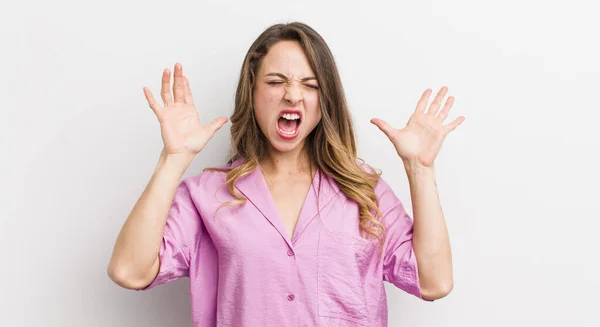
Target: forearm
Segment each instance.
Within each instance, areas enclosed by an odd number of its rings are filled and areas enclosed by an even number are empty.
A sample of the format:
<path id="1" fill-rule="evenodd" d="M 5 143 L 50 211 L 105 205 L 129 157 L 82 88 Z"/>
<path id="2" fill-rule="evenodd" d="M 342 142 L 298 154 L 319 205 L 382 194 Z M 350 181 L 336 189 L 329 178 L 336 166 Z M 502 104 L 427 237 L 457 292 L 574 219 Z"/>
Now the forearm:
<path id="1" fill-rule="evenodd" d="M 414 222 L 413 235 L 413 247 L 417 260 L 420 284 L 423 296 L 432 299 L 440 298 L 448 294 L 453 286 L 452 259 L 449 237 L 445 220 L 438 194 L 437 186 L 435 180 L 435 173 L 433 168 L 426 168 L 410 164 L 405 164 L 407 175 L 409 181 Z"/>
<path id="2" fill-rule="evenodd" d="M 117 283 L 125 287 L 132 287 L 139 283 L 143 283 L 153 278 L 158 268 L 157 259 L 169 210 L 182 177 L 191 160 L 168 157 L 162 153 L 152 176 L 144 191 L 134 206 L 118 235 L 108 269 L 109 276 Z"/>

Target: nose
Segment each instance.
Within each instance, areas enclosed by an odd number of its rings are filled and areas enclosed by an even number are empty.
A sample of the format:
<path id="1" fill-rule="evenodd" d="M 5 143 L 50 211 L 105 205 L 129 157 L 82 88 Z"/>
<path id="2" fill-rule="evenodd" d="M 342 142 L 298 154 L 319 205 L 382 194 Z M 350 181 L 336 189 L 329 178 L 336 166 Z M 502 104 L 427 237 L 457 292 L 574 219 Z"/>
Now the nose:
<path id="1" fill-rule="evenodd" d="M 303 98 L 301 87 L 296 85 L 295 83 L 289 83 L 286 88 L 286 92 L 283 98 L 292 104 L 295 104 L 302 100 Z"/>

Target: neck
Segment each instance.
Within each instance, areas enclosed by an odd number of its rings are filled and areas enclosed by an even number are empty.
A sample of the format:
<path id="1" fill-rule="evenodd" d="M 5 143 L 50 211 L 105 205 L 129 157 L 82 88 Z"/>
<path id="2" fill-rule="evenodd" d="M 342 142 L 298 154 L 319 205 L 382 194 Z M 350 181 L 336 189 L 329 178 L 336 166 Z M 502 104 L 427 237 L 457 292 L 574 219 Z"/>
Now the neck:
<path id="1" fill-rule="evenodd" d="M 261 168 L 264 173 L 271 175 L 278 175 L 283 174 L 287 175 L 292 174 L 308 174 L 312 176 L 313 172 L 310 158 L 304 146 L 300 146 L 293 150 L 288 152 L 281 152 L 277 151 L 271 147 L 267 156 L 260 164 Z"/>

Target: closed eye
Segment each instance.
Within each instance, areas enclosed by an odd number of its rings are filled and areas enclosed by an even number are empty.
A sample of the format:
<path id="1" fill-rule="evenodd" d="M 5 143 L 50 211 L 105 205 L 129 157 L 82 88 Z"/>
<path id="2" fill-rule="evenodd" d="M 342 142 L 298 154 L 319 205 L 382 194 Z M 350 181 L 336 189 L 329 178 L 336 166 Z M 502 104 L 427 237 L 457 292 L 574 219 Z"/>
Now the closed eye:
<path id="1" fill-rule="evenodd" d="M 285 83 L 282 81 L 267 81 L 266 83 L 269 85 L 279 85 Z M 308 84 L 304 84 L 304 86 L 311 88 L 315 90 L 319 90 L 320 88 L 319 86 L 315 85 Z"/>

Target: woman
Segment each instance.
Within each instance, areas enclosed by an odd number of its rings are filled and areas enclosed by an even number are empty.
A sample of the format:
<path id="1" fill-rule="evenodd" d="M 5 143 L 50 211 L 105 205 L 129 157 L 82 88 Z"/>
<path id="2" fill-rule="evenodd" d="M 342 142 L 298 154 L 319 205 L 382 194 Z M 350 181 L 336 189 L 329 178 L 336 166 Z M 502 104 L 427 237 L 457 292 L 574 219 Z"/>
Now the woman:
<path id="1" fill-rule="evenodd" d="M 438 112 L 447 89 L 442 88 L 426 112 L 426 106 L 432 90 L 425 91 L 406 127 L 397 130 L 378 119 L 372 120 L 392 141 L 408 175 L 414 214 L 414 224 L 397 197 L 377 172 L 358 161 L 351 119 L 333 56 L 322 37 L 305 23 L 276 24 L 263 32 L 251 46 L 243 63 L 231 122 L 232 154 L 227 165 L 208 169 L 195 176 L 181 180 L 188 166 L 227 119 L 222 116 L 205 126 L 200 122 L 188 82 L 179 63 L 175 65 L 172 94 L 170 72 L 167 68 L 162 75 L 162 107 L 157 103 L 149 89 L 144 87 L 146 99 L 160 122 L 164 147 L 152 178 L 127 219 L 118 237 L 107 273 L 116 284 L 129 289 L 145 290 L 187 275 L 190 279 L 193 326 L 387 326 L 387 306 L 383 282 L 387 281 L 424 300 L 432 301 L 446 296 L 453 287 L 451 255 L 449 240 L 435 185 L 433 162 L 446 135 L 463 121 L 463 116 L 448 125 L 442 125 L 454 101 L 451 96 Z"/>

